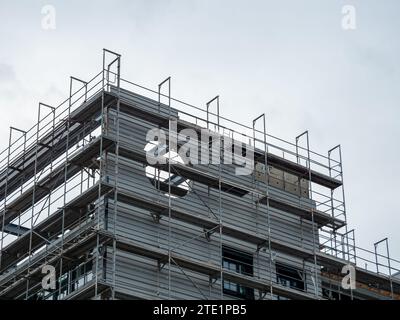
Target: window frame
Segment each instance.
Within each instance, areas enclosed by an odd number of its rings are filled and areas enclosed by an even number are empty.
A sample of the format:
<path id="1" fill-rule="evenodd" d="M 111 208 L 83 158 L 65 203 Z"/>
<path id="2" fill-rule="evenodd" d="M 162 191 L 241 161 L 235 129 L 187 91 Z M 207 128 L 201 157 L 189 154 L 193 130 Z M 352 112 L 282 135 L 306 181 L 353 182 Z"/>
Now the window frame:
<path id="1" fill-rule="evenodd" d="M 278 284 L 297 290 L 305 292 L 306 288 L 306 275 L 303 271 L 296 267 L 291 265 L 279 262 L 276 262 L 275 265 L 276 280 Z M 287 280 L 285 285 L 282 280 Z M 281 270 L 278 273 L 278 267 Z"/>
<path id="2" fill-rule="evenodd" d="M 254 267 L 253 262 L 253 255 L 246 252 L 229 247 L 223 245 L 222 252 L 222 265 L 223 269 L 228 270 L 242 274 L 248 276 L 253 276 L 253 271 Z M 223 293 L 229 295 L 248 300 L 254 300 L 254 289 L 243 286 L 232 281 L 226 280 L 223 279 Z"/>

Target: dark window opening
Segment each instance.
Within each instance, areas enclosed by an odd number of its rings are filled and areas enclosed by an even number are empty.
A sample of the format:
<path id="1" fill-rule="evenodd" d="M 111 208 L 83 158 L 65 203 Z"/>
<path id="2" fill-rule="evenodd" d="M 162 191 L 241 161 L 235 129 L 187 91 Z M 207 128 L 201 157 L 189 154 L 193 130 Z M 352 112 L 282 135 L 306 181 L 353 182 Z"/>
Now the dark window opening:
<path id="1" fill-rule="evenodd" d="M 293 267 L 281 264 L 276 264 L 276 276 L 278 284 L 280 284 L 284 286 L 299 290 L 304 291 L 305 287 L 305 281 L 303 272 Z"/>
<path id="2" fill-rule="evenodd" d="M 224 247 L 223 250 L 223 267 L 224 269 L 243 274 L 249 276 L 253 276 L 253 259 L 252 255 L 235 250 L 230 248 Z M 224 294 L 226 294 L 241 298 L 250 300 L 254 299 L 254 289 L 250 288 L 244 286 L 228 280 L 223 280 L 223 290 Z"/>

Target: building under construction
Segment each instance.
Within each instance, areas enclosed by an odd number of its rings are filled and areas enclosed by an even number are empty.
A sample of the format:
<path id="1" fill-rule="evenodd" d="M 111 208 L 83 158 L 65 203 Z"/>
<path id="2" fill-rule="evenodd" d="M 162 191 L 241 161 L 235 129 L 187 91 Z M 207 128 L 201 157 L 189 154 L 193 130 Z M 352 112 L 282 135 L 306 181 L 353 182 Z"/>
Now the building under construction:
<path id="1" fill-rule="evenodd" d="M 0 155 L 0 216 L 1 222 L 0 299 L 58 300 L 63 299 L 331 299 L 400 299 L 400 261 L 390 258 L 387 238 L 377 242 L 370 252 L 356 246 L 354 230 L 347 227 L 341 151 L 340 145 L 333 148 L 324 155 L 310 150 L 308 132 L 304 132 L 289 142 L 269 134 L 265 115 L 257 116 L 248 126 L 220 116 L 218 95 L 200 108 L 171 97 L 171 79 L 167 78 L 152 90 L 121 78 L 121 56 L 103 49 L 103 68 L 88 82 L 71 76 L 69 97 L 58 106 L 39 103 L 37 123 L 28 131 L 10 127 L 9 145 Z M 170 126 L 173 121 L 177 127 L 177 146 L 184 146 L 190 139 L 184 132 L 207 133 L 206 144 L 203 139 L 199 151 L 220 160 L 240 144 L 240 156 L 253 155 L 253 169 L 250 174 L 236 175 L 239 164 L 227 161 L 196 164 L 183 162 L 182 154 L 171 148 Z M 50 289 L 42 285 L 44 266 L 53 266 L 56 272 L 56 287 Z M 148 132 L 155 129 L 166 132 L 166 141 L 146 139 Z M 353 266 L 355 286 L 346 287 L 342 281 Z M 149 164 L 148 153 L 164 158 L 165 162 Z"/>

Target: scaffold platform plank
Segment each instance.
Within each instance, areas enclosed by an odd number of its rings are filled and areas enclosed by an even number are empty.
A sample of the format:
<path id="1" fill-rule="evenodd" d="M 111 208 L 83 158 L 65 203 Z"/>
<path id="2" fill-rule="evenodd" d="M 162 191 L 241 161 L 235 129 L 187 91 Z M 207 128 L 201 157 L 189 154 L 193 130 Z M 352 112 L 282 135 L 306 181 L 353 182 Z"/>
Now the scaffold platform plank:
<path id="1" fill-rule="evenodd" d="M 32 243 L 31 250 L 33 251 L 57 238 L 62 229 L 62 221 L 64 208 L 60 208 L 35 226 L 32 231 Z M 64 215 L 64 228 L 66 229 L 75 224 L 79 223 L 81 217 L 86 215 L 87 209 L 87 205 L 97 199 L 99 195 L 99 183 L 97 183 L 66 204 Z M 30 234 L 30 229 L 29 231 L 5 247 L 3 249 L 0 270 L 4 270 L 16 263 L 28 254 L 29 250 Z M 101 185 L 101 196 L 112 190 L 111 186 L 103 182 Z"/>
<path id="2" fill-rule="evenodd" d="M 23 213 L 50 193 L 65 182 L 65 178 L 68 180 L 76 175 L 81 169 L 95 164 L 93 162 L 99 154 L 101 141 L 101 137 L 98 137 L 70 157 L 66 162 L 61 164 L 55 168 L 33 186 L 32 186 L 26 190 L 14 200 L 7 205 L 5 212 L 3 208 L 0 212 L 0 219 L 2 219 L 5 214 L 4 221 L 5 226 L 19 215 Z M 113 142 L 108 139 L 103 139 L 102 145 L 103 150 L 109 147 Z"/>
<path id="3" fill-rule="evenodd" d="M 27 147 L 24 153 L 15 158 L 10 160 L 9 166 L 4 168 L 0 173 L 0 200 L 4 199 L 6 188 L 7 190 L 7 195 L 18 189 L 24 183 L 34 176 L 35 168 L 35 162 L 37 172 L 43 170 L 52 160 L 57 158 L 66 152 L 66 145 L 68 140 L 69 146 L 73 145 L 81 139 L 81 137 L 88 135 L 100 125 L 100 121 L 90 121 L 90 126 L 85 126 L 85 122 L 95 118 L 101 112 L 102 92 L 100 92 L 71 112 L 69 130 L 67 130 L 67 118 L 61 121 L 55 126 L 54 130 L 51 130 L 40 139 L 37 144 L 34 143 Z M 105 104 L 110 103 L 115 98 L 109 95 L 105 95 Z"/>

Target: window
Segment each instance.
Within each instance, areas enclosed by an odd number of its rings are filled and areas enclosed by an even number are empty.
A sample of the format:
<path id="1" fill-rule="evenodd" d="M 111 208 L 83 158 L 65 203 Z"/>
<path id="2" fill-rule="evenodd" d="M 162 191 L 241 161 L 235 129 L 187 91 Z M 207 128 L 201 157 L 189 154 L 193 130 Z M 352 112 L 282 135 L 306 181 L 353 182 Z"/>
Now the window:
<path id="1" fill-rule="evenodd" d="M 238 251 L 234 249 L 223 247 L 223 267 L 224 269 L 250 276 L 253 276 L 253 259 L 252 255 Z M 223 280 L 223 293 L 245 299 L 254 299 L 254 289 L 245 287 L 239 284 L 227 280 Z"/>
<path id="2" fill-rule="evenodd" d="M 303 272 L 293 267 L 277 263 L 276 266 L 276 275 L 278 284 L 295 289 L 304 291 L 305 287 L 305 284 Z"/>

